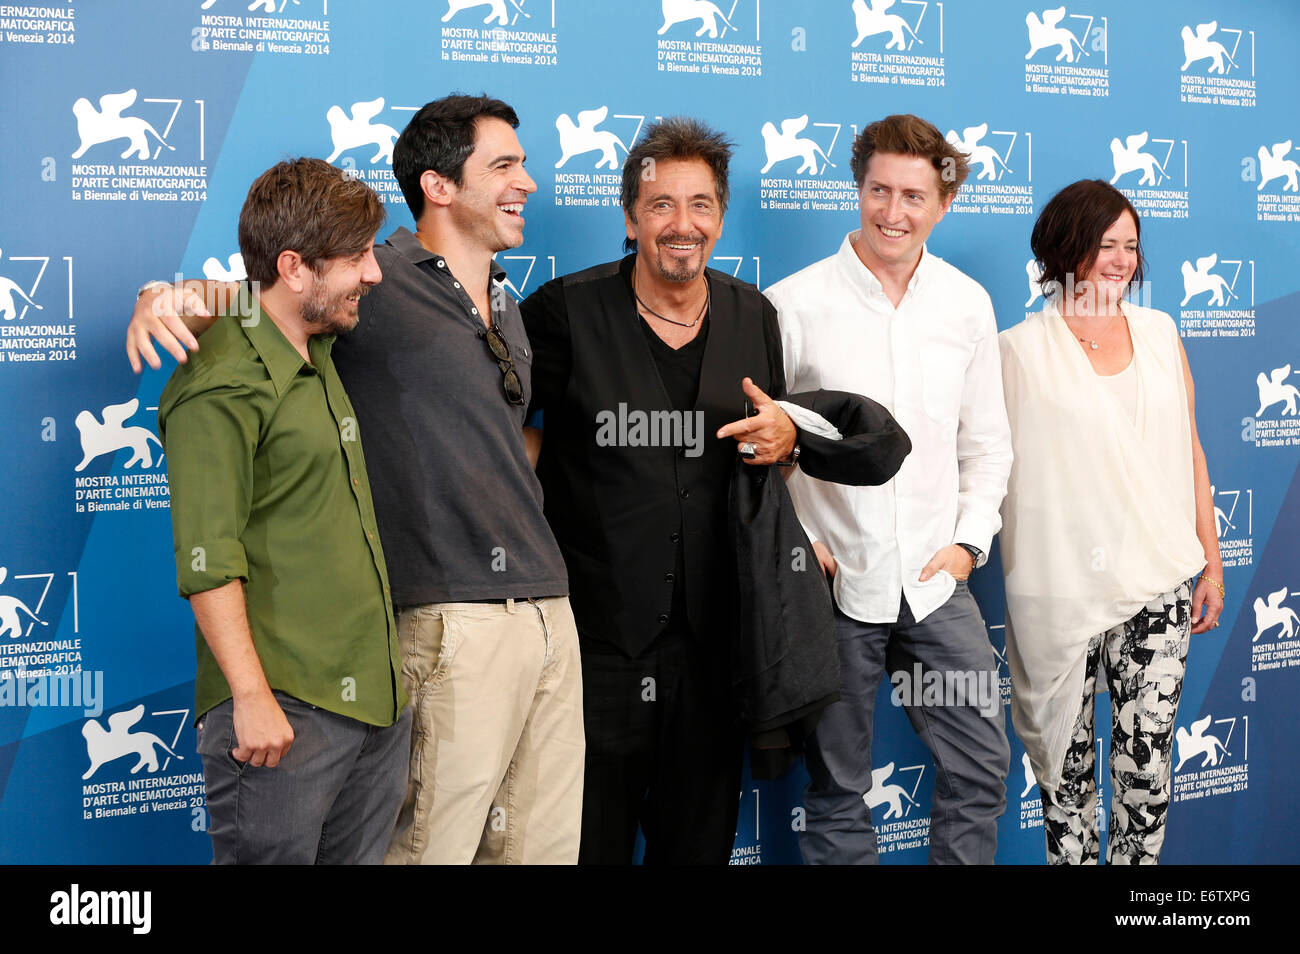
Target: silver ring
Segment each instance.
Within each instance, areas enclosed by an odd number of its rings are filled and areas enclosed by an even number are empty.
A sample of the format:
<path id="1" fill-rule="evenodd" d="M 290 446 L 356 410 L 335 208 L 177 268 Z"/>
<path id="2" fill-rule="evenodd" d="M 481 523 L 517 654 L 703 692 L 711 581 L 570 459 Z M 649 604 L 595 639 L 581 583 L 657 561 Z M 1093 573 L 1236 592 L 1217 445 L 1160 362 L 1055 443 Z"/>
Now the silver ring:
<path id="1" fill-rule="evenodd" d="M 741 456 L 752 457 L 756 456 L 757 450 L 757 445 L 753 442 L 743 442 L 738 446 L 738 451 Z"/>

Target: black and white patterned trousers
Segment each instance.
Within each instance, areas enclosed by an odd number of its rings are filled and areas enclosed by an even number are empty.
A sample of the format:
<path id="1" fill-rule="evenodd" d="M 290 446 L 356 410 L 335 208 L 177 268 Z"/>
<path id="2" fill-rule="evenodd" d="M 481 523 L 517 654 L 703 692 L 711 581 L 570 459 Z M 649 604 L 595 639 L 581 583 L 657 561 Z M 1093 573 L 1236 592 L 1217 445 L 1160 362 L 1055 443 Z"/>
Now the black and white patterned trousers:
<path id="1" fill-rule="evenodd" d="M 1113 864 L 1157 864 L 1171 795 L 1173 737 L 1190 636 L 1191 585 L 1189 581 L 1151 601 L 1134 617 L 1093 638 L 1089 643 L 1080 713 L 1066 754 L 1060 787 L 1053 793 L 1042 791 L 1048 864 L 1097 864 L 1099 852 L 1096 818 L 1097 788 L 1094 767 L 1094 697 L 1098 667 L 1104 657 L 1112 707 L 1110 759 L 1113 792 L 1109 818 L 1107 862 Z"/>

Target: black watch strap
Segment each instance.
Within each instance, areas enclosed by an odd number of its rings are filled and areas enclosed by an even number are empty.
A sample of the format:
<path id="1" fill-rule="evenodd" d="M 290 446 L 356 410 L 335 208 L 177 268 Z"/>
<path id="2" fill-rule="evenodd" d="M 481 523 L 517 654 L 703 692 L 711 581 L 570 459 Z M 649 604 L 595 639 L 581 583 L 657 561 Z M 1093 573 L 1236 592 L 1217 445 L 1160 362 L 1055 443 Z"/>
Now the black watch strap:
<path id="1" fill-rule="evenodd" d="M 979 566 L 984 552 L 972 545 L 963 543 L 956 544 L 961 547 L 971 555 L 973 562 L 973 568 Z"/>

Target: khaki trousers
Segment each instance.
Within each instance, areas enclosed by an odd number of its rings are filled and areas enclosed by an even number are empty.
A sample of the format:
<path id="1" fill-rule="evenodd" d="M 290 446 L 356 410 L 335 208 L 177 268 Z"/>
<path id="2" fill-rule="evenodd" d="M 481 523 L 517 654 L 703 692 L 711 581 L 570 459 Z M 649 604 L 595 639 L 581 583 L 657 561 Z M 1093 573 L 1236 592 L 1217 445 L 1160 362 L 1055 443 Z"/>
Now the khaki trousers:
<path id="1" fill-rule="evenodd" d="M 389 864 L 573 864 L 578 858 L 585 749 L 580 659 L 576 627 L 567 597 L 500 603 L 442 603 L 402 609 L 397 620 L 403 655 L 403 680 L 414 711 L 409 787 L 385 861 Z"/>

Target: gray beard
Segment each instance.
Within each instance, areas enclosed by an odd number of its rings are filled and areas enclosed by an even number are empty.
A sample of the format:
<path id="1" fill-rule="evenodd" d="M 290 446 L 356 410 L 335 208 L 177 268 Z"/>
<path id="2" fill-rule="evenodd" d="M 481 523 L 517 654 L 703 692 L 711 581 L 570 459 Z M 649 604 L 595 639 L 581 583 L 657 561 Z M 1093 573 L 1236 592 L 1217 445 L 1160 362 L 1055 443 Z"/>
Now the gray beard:
<path id="1" fill-rule="evenodd" d="M 691 281 L 698 277 L 703 269 L 703 261 L 698 267 L 686 262 L 673 264 L 667 260 L 661 250 L 657 254 L 654 264 L 661 277 L 672 282 L 683 283 Z"/>

